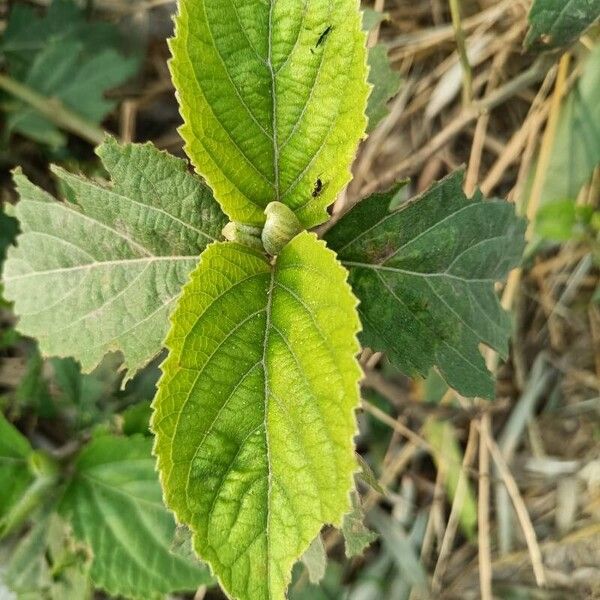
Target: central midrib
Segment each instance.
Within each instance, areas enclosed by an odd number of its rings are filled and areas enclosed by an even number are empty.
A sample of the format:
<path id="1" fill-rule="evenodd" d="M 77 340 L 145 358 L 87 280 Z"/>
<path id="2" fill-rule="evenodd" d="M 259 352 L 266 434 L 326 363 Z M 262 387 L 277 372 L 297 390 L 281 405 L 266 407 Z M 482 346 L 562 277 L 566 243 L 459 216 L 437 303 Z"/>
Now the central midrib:
<path id="1" fill-rule="evenodd" d="M 272 476 L 268 429 L 268 410 L 270 390 L 269 385 L 269 377 L 267 365 L 267 356 L 270 330 L 271 326 L 271 316 L 273 297 L 275 285 L 275 265 L 272 265 L 270 282 L 267 292 L 267 301 L 262 363 L 264 375 L 264 419 L 265 439 L 267 458 L 267 504 L 265 530 L 266 542 L 267 597 L 271 598 L 270 563 L 270 539 L 269 530 L 271 503 L 271 476 Z"/>
<path id="2" fill-rule="evenodd" d="M 276 0 L 271 0 L 269 13 L 268 32 L 268 53 L 267 62 L 271 77 L 272 122 L 272 127 L 273 133 L 272 137 L 273 149 L 273 156 L 275 196 L 275 201 L 280 201 L 279 161 L 279 151 L 277 123 L 277 107 L 276 84 L 276 76 L 273 68 L 272 53 L 273 21 L 273 13 Z"/>

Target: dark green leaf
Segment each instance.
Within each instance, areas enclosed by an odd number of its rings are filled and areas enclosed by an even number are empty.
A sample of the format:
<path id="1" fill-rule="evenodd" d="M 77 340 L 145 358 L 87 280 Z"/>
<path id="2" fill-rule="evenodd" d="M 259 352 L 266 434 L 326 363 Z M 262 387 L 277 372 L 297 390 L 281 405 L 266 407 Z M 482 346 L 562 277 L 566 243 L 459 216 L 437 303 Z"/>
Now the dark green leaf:
<path id="1" fill-rule="evenodd" d="M 539 50 L 550 49 L 567 46 L 573 42 L 596 20 L 600 17 L 600 0 L 534 0 L 529 16 L 530 30 L 525 41 L 526 46 Z"/>
<path id="2" fill-rule="evenodd" d="M 351 272 L 351 284 L 361 303 L 359 307 L 364 331 L 362 337 L 363 344 L 387 352 L 391 360 L 405 372 L 425 375 L 431 366 L 436 365 L 448 383 L 464 395 L 493 397 L 494 385 L 479 350 L 479 343 L 485 343 L 506 357 L 510 327 L 508 316 L 501 309 L 493 285 L 518 263 L 523 249 L 525 223 L 516 217 L 513 206 L 500 200 L 484 202 L 480 192 L 470 201 L 462 191 L 463 172 L 456 172 L 398 210 L 389 212 L 388 207 L 397 190 L 373 196 L 363 201 L 345 216 L 329 231 L 325 238 Z"/>

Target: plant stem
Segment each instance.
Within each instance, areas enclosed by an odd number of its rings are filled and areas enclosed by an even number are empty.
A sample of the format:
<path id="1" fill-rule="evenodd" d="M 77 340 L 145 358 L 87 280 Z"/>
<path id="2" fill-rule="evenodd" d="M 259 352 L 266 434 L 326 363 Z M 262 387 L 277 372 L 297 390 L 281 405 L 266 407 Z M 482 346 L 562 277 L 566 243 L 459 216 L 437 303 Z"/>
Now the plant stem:
<path id="1" fill-rule="evenodd" d="M 0 74 L 0 88 L 4 90 L 30 106 L 57 126 L 86 140 L 95 145 L 102 143 L 106 134 L 103 129 L 90 122 L 80 115 L 68 108 L 59 100 L 55 98 L 49 98 L 39 94 L 29 87 L 18 82 L 4 74 Z"/>
<path id="2" fill-rule="evenodd" d="M 472 71 L 467 52 L 464 31 L 462 27 L 460 7 L 460 0 L 449 0 L 450 9 L 460 63 L 461 63 L 463 74 L 463 102 L 464 106 L 469 106 L 472 100 Z"/>

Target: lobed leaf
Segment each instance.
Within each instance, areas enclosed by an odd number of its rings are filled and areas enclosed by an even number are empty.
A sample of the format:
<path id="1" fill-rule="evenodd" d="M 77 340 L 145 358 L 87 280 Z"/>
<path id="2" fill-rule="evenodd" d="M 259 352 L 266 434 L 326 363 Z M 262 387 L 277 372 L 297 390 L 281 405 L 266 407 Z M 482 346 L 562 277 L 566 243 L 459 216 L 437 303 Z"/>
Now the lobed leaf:
<path id="1" fill-rule="evenodd" d="M 534 0 L 528 16 L 530 28 L 524 44 L 530 48 L 539 49 L 551 49 L 568 46 L 581 36 L 588 27 L 595 21 L 600 18 L 600 0 Z"/>
<path id="2" fill-rule="evenodd" d="M 14 179 L 21 199 L 14 210 L 22 231 L 16 246 L 9 249 L 4 268 L 5 297 L 14 302 L 21 332 L 37 338 L 44 355 L 75 356 L 89 372 L 108 351 L 122 351 L 126 370 L 136 371 L 160 351 L 168 326 L 168 315 L 181 287 L 207 244 L 218 237 L 225 220 L 207 188 L 187 170 L 184 162 L 159 151 L 150 145 L 119 145 L 111 138 L 96 150 L 113 179 L 112 185 L 70 174 L 59 168 L 54 169 L 72 202 L 60 203 L 28 181 L 18 170 Z"/>
<path id="3" fill-rule="evenodd" d="M 404 371 L 424 375 L 435 364 L 450 385 L 466 396 L 493 397 L 494 385 L 479 350 L 479 343 L 485 343 L 506 357 L 510 330 L 509 318 L 500 307 L 493 285 L 519 262 L 524 244 L 524 222 L 516 217 L 512 205 L 502 201 L 484 201 L 479 193 L 470 201 L 462 191 L 463 172 L 455 172 L 400 209 L 391 212 L 388 208 L 397 190 L 372 196 L 362 202 L 340 220 L 326 235 L 327 242 L 350 272 L 350 282 L 361 303 L 359 309 L 364 330 L 362 337 L 363 344 L 388 353 L 390 359 Z"/>
<path id="4" fill-rule="evenodd" d="M 199 173 L 205 177 L 224 210 L 232 220 L 254 225 L 264 224 L 264 208 L 272 201 L 279 201 L 294 210 L 305 228 L 309 228 L 327 220 L 326 208 L 350 179 L 349 166 L 366 127 L 365 110 L 368 94 L 365 40 L 357 0 L 333 0 L 326 2 L 283 0 L 266 2 L 262 0 L 180 0 L 175 36 L 171 41 L 172 54 L 171 69 L 184 122 L 181 132 L 188 155 Z M 322 179 L 323 189 L 316 194 L 315 183 Z"/>
<path id="5" fill-rule="evenodd" d="M 76 536 L 90 546 L 93 554 L 90 575 L 95 585 L 114 595 L 143 599 L 158 599 L 171 592 L 195 590 L 199 586 L 212 581 L 208 572 L 201 564 L 170 551 L 176 528 L 175 521 L 162 503 L 162 494 L 151 454 L 151 441 L 143 437 L 121 438 L 106 435 L 96 438 L 82 451 L 75 464 L 76 472 L 66 491 L 59 510 L 72 524 Z"/>
<path id="6" fill-rule="evenodd" d="M 241 600 L 279 600 L 284 597 L 293 563 L 301 557 L 325 523 L 339 524 L 349 508 L 349 494 L 357 466 L 352 445 L 356 427 L 354 412 L 359 402 L 356 334 L 360 328 L 354 298 L 346 282 L 347 274 L 332 254 L 314 235 L 304 232 L 296 236 L 271 264 L 259 251 L 234 243 L 209 245 L 181 296 L 167 341 L 170 353 L 164 364 L 152 422 L 156 438 L 155 451 L 167 504 L 181 521 L 192 528 L 197 555 L 208 562 L 228 595 Z"/>

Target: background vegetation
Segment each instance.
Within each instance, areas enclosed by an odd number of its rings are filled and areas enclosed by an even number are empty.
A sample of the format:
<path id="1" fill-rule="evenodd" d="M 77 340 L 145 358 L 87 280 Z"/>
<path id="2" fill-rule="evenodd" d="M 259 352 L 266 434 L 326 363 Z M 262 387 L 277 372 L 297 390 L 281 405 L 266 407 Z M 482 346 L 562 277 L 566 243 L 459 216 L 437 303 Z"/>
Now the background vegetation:
<path id="1" fill-rule="evenodd" d="M 513 312 L 514 338 L 507 362 L 488 361 L 496 373 L 496 401 L 479 405 L 450 391 L 435 373 L 421 382 L 393 370 L 382 356 L 365 350 L 361 358 L 365 373 L 358 448 L 365 468 L 359 484 L 367 522 L 377 537 L 353 523 L 358 547 L 372 541 L 363 556 L 346 558 L 338 531 L 325 531 L 326 568 L 318 546 L 297 566 L 291 599 L 347 599 L 490 598 L 491 588 L 496 598 L 600 598 L 600 312 L 598 286 L 600 207 L 600 30 L 548 27 L 527 0 L 377 0 L 365 4 L 372 72 L 377 88 L 371 99 L 380 119 L 361 148 L 354 166 L 354 180 L 334 210 L 406 176 L 412 178 L 405 195 L 416 194 L 461 165 L 466 165 L 465 188 L 470 195 L 478 184 L 486 196 L 508 197 L 530 221 L 525 261 L 499 292 L 505 307 Z M 50 161 L 92 176 L 103 174 L 93 149 L 108 130 L 123 141 L 151 141 L 181 157 L 180 120 L 166 63 L 174 2 L 170 0 L 98 0 L 75 4 L 37 0 L 13 2 L 1 7 L 0 72 L 0 174 L 2 203 L 12 204 L 16 198 L 9 171 L 18 164 L 42 188 L 61 193 L 47 167 Z M 0 312 L 0 404 L 7 421 L 0 421 L 0 476 L 0 508 L 9 515 L 0 524 L 0 598 L 89 598 L 98 575 L 89 544 L 96 531 L 72 531 L 61 517 L 44 515 L 44 480 L 54 478 L 53 467 L 34 454 L 26 465 L 19 453 L 30 446 L 49 452 L 58 462 L 67 461 L 101 432 L 135 437 L 134 458 L 144 461 L 148 497 L 156 493 L 147 427 L 160 359 L 122 387 L 118 356 L 108 356 L 92 374 L 83 374 L 73 359 L 42 359 L 34 342 L 19 335 L 10 305 L 4 302 Z M 190 554 L 187 532 L 166 526 L 162 546 L 187 560 Z M 2 255 L 17 233 L 16 221 L 3 213 L 0 217 L 0 249 Z M 204 571 L 185 576 L 202 585 L 195 598 L 222 598 Z M 123 509 L 122 501 L 103 495 L 97 515 Z M 30 471 L 41 485 L 18 503 L 14 499 L 30 486 Z M 587 10 L 600 14 L 599 2 L 587 1 Z"/>

